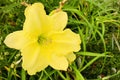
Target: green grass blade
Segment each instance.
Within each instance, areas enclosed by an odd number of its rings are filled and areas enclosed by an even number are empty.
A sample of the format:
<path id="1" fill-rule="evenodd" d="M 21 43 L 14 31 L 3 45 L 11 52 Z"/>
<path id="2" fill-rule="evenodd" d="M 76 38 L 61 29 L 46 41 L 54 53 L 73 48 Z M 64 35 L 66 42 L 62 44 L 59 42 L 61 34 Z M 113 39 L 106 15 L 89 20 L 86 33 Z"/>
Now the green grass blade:
<path id="1" fill-rule="evenodd" d="M 21 80 L 26 80 L 26 72 L 23 68 L 21 71 Z"/>
<path id="2" fill-rule="evenodd" d="M 99 58 L 101 57 L 99 56 L 98 56 L 94 58 L 85 65 L 80 71 L 80 72 L 84 70 L 88 67 Z"/>

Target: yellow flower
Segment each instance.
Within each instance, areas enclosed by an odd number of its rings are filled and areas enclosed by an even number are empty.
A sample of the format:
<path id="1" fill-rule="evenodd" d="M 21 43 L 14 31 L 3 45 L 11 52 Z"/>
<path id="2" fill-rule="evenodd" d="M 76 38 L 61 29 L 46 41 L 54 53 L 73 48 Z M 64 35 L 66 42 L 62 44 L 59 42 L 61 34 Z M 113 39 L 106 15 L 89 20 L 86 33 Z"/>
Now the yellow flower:
<path id="1" fill-rule="evenodd" d="M 60 70 L 67 70 L 68 66 L 69 63 L 75 60 L 76 56 L 72 53 L 75 52 L 76 52 L 80 50 L 80 42 L 81 44 L 80 38 L 78 34 L 76 34 L 69 29 L 64 29 L 67 23 L 68 18 L 66 12 L 61 11 L 63 10 L 57 12 L 50 15 L 46 15 L 46 13 L 44 9 L 44 6 L 40 3 L 35 3 L 33 4 L 28 6 L 25 10 L 25 15 L 26 19 L 24 23 L 23 30 L 13 32 L 7 36 L 4 42 L 8 47 L 17 49 L 21 51 L 22 59 L 23 60 L 22 67 L 31 75 L 35 74 L 35 73 L 45 69 L 48 66 L 50 66 L 55 69 Z"/>

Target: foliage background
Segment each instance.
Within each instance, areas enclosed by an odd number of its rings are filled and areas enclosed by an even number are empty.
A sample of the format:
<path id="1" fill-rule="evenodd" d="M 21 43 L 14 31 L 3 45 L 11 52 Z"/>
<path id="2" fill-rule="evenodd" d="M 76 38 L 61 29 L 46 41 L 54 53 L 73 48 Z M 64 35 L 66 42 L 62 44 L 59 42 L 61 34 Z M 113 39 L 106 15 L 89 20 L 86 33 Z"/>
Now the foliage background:
<path id="1" fill-rule="evenodd" d="M 21 57 L 20 52 L 14 49 L 11 49 L 5 46 L 3 42 L 6 36 L 10 33 L 17 30 L 21 30 L 25 19 L 24 14 L 24 12 L 25 6 L 21 5 L 21 3 L 25 0 L 0 0 L 0 80 L 16 80 L 20 79 L 21 80 L 109 80 L 119 80 L 120 78 L 120 1 L 118 0 L 68 0 L 62 9 L 68 13 L 69 20 L 68 23 L 67 28 L 69 28 L 80 35 L 82 42 L 81 46 L 81 50 L 79 52 L 75 53 L 77 56 L 76 60 L 71 64 L 66 72 L 62 71 L 53 70 L 51 67 L 49 67 L 33 76 L 29 76 L 21 67 Z M 41 2 L 45 5 L 45 9 L 48 15 L 52 10 L 53 10 L 59 7 L 59 4 L 60 0 L 26 0 L 24 1 L 30 4 L 37 2 Z"/>

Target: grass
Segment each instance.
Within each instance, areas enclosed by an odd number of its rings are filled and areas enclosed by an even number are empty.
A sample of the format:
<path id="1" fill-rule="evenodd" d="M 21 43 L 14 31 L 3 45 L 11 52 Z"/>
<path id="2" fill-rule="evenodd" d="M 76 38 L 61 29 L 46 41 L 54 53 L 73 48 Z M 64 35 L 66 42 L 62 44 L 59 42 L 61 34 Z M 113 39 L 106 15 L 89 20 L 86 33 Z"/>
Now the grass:
<path id="1" fill-rule="evenodd" d="M 21 30 L 25 19 L 24 15 L 24 11 L 25 7 L 20 3 L 24 0 L 2 0 L 0 2 L 0 55 L 0 80 L 119 80 L 120 76 L 120 1 L 118 0 L 68 0 L 65 5 L 64 4 L 63 10 L 67 12 L 69 20 L 67 26 L 69 28 L 73 31 L 79 34 L 82 42 L 80 51 L 75 53 L 77 56 L 76 60 L 71 64 L 66 72 L 62 71 L 58 71 L 53 69 L 49 67 L 33 76 L 29 76 L 26 71 L 22 69 L 21 64 L 21 57 L 20 52 L 14 49 L 11 49 L 5 46 L 3 42 L 6 36 L 10 33 L 17 30 Z M 59 1 L 61 0 L 25 0 L 27 3 L 42 2 L 45 6 L 45 8 L 48 14 L 59 6 Z"/>

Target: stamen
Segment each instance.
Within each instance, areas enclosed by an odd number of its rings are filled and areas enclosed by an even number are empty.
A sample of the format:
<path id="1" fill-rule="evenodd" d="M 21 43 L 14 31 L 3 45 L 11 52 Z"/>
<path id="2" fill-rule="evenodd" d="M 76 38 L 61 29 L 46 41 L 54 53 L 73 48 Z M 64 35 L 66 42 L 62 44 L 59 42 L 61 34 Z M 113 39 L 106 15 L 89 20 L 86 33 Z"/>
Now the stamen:
<path id="1" fill-rule="evenodd" d="M 38 42 L 39 44 L 43 44 L 46 40 L 46 38 L 42 36 L 39 36 L 38 38 Z"/>
<path id="2" fill-rule="evenodd" d="M 51 39 L 49 39 L 43 36 L 39 36 L 38 38 L 38 42 L 39 44 L 43 44 L 47 45 L 47 44 L 52 42 Z"/>

